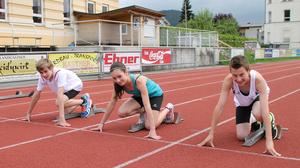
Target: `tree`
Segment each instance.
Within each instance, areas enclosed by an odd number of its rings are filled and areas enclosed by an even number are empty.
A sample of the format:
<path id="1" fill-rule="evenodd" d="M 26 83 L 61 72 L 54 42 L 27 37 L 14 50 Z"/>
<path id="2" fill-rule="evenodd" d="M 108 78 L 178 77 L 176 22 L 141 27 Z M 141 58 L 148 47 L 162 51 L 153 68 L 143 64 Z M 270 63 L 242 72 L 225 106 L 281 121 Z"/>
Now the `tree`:
<path id="1" fill-rule="evenodd" d="M 216 30 L 221 34 L 228 34 L 237 35 L 238 33 L 238 23 L 234 17 L 230 13 L 228 14 L 217 14 L 213 19 L 215 30 Z"/>
<path id="2" fill-rule="evenodd" d="M 209 30 L 214 30 L 213 17 L 213 13 L 212 13 L 207 9 L 205 9 L 197 14 L 194 18 L 188 21 L 188 27 L 192 29 Z M 182 27 L 186 26 L 184 24 L 184 23 L 182 23 L 177 26 Z"/>
<path id="3" fill-rule="evenodd" d="M 219 13 L 220 14 L 216 14 L 213 19 L 214 23 L 216 23 L 221 20 L 234 19 L 234 18 L 231 13 L 227 14 Z"/>
<path id="4" fill-rule="evenodd" d="M 183 2 L 183 6 L 181 10 L 181 14 L 180 21 L 182 23 L 189 21 L 189 20 L 194 18 L 194 15 L 191 8 L 192 8 L 192 7 L 189 0 L 184 0 Z"/>

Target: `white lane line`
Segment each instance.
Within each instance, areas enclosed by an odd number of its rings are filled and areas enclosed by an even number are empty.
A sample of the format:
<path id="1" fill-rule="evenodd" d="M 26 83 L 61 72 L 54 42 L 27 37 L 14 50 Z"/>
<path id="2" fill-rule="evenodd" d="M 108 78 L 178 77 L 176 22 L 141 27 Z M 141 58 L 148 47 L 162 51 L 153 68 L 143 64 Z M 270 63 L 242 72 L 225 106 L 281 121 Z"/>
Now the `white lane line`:
<path id="1" fill-rule="evenodd" d="M 207 83 L 203 83 L 198 85 L 194 85 L 182 88 L 179 88 L 171 90 L 169 91 L 187 89 L 200 86 L 199 87 L 211 84 L 213 84 L 218 83 L 223 81 L 212 81 L 214 82 Z M 209 77 L 208 76 L 204 76 L 202 77 L 198 77 L 191 79 L 179 80 L 164 82 L 161 83 L 168 83 L 183 82 L 187 81 L 200 79 L 205 78 Z M 297 68 L 290 68 L 282 70 L 275 71 L 264 73 L 264 75 L 278 73 L 276 72 L 281 72 L 294 69 L 299 69 L 300 67 L 295 67 Z M 20 103 L 7 105 L 1 106 L 0 109 L 2 108 L 11 107 L 27 104 L 31 103 L 29 102 L 23 102 L 25 103 Z M 113 91 L 114 90 L 105 90 L 107 91 L 94 92 L 91 94 L 95 95 L 105 93 L 109 93 Z M 50 98 L 52 99 L 47 99 L 39 100 L 40 104 L 42 102 L 48 102 L 53 100 L 54 102 L 55 98 Z M 282 79 L 293 76 L 300 74 L 298 73 L 293 73 L 295 74 L 285 76 L 277 79 Z M 214 75 L 217 76 L 223 76 L 222 74 L 220 75 Z M 167 91 L 164 92 L 168 92 L 168 89 Z"/>
<path id="2" fill-rule="evenodd" d="M 156 149 L 152 151 L 146 153 L 133 159 L 122 163 L 114 167 L 116 168 L 120 168 L 124 167 L 141 160 L 155 154 L 167 149 L 168 149 L 180 143 L 196 136 L 200 134 L 209 130 L 210 128 L 211 127 L 207 128 L 206 128 L 188 136 L 178 140 L 172 143 L 162 147 Z M 269 102 L 269 104 L 270 104 L 286 97 L 299 91 L 300 91 L 300 89 L 298 89 L 291 92 L 280 97 Z M 231 118 L 224 121 L 217 125 L 222 125 L 236 118 L 234 117 Z"/>
<path id="3" fill-rule="evenodd" d="M 201 75 L 205 74 L 209 74 L 213 72 L 213 70 L 219 70 L 218 73 L 220 73 L 220 69 L 222 70 L 221 73 L 224 69 L 225 71 L 225 67 L 211 67 L 213 68 L 201 69 L 196 69 L 197 70 L 196 73 L 192 73 L 195 69 L 191 70 L 175 72 L 165 72 L 160 73 L 156 76 L 157 73 L 147 74 L 148 75 L 152 75 L 150 76 L 156 75 L 154 77 L 151 77 L 156 80 L 163 79 L 173 78 L 177 78 L 181 76 L 185 76 L 183 77 L 198 75 L 196 74 L 201 73 Z M 274 69 L 274 66 L 276 66 L 276 69 L 284 67 L 290 67 L 294 66 L 297 67 L 298 63 L 292 62 L 294 63 L 286 64 L 279 63 L 265 64 L 261 64 L 258 66 L 254 64 L 254 66 L 252 65 L 251 67 L 256 67 L 255 69 L 259 70 L 260 69 L 264 70 L 269 69 Z M 98 87 L 111 86 L 111 84 L 102 84 L 98 85 L 99 81 L 93 81 L 95 80 L 88 82 L 84 82 L 84 84 L 87 83 L 91 84 L 96 83 L 97 83 L 97 86 L 90 86 L 84 88 L 94 88 Z M 29 91 L 33 89 L 32 88 L 26 87 L 17 87 L 19 88 L 7 89 L 3 89 L 5 90 L 0 89 L 0 93 L 2 92 L 19 90 L 21 89 L 25 89 Z M 168 76 L 158 77 L 162 74 L 167 74 L 169 73 L 169 75 Z M 52 93 L 49 91 L 47 91 L 43 93 Z M 203 70 L 210 70 L 208 71 L 204 71 L 203 73 Z M 170 75 L 170 73 L 171 73 L 173 74 Z M 227 68 L 226 71 L 228 71 Z"/>
<path id="4" fill-rule="evenodd" d="M 196 87 L 200 87 L 208 85 L 218 83 L 223 81 L 218 81 L 216 82 L 204 83 L 202 84 L 190 86 L 174 89 L 167 90 L 164 92 L 168 93 L 166 92 L 171 92 L 181 90 L 188 89 Z M 300 73 L 293 73 L 295 74 L 288 75 L 286 76 L 273 79 L 267 81 L 269 84 L 269 82 L 273 82 L 279 80 L 292 77 L 300 74 Z M 45 112 L 32 115 L 32 117 L 44 115 L 55 113 L 58 111 L 56 109 L 55 111 Z M 190 101 L 184 102 L 184 104 L 200 100 L 203 98 L 197 98 L 199 99 L 194 99 Z M 106 102 L 97 103 L 96 105 L 99 105 L 106 104 L 110 101 L 106 101 Z M 5 120 L 0 121 L 0 123 L 5 122 L 11 120 L 9 119 Z M 124 98 L 122 99 L 120 100 L 122 101 L 126 100 L 129 98 Z M 18 118 L 13 118 L 16 119 L 22 119 L 25 117 L 20 117 Z M 214 94 L 212 95 L 208 95 L 211 96 L 215 96 L 220 94 Z"/>

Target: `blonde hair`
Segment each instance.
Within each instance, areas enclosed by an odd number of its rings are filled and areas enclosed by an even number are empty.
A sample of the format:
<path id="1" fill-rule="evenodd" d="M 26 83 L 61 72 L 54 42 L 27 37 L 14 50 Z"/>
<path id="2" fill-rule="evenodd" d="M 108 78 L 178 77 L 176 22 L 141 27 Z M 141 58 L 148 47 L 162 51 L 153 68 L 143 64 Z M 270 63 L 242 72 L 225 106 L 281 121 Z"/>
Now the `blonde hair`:
<path id="1" fill-rule="evenodd" d="M 48 69 L 53 69 L 54 65 L 53 64 L 50 60 L 46 58 L 43 58 L 39 60 L 36 64 L 36 70 L 40 72 L 41 71 L 47 68 Z"/>

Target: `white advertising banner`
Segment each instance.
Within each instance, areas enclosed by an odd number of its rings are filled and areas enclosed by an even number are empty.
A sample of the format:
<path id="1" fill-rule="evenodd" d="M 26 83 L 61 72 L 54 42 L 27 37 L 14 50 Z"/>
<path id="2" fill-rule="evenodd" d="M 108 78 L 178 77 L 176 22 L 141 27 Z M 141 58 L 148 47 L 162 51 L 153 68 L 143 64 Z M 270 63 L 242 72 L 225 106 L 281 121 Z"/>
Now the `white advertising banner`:
<path id="1" fill-rule="evenodd" d="M 231 58 L 238 55 L 244 55 L 244 49 L 242 48 L 232 48 L 231 51 Z"/>
<path id="2" fill-rule="evenodd" d="M 104 73 L 110 72 L 110 67 L 112 63 L 116 62 L 120 62 L 124 63 L 128 71 L 141 71 L 141 57 L 140 52 L 135 52 L 121 53 L 109 52 L 103 54 L 103 58 L 102 62 L 103 62 L 102 68 L 102 72 L 106 72 Z"/>

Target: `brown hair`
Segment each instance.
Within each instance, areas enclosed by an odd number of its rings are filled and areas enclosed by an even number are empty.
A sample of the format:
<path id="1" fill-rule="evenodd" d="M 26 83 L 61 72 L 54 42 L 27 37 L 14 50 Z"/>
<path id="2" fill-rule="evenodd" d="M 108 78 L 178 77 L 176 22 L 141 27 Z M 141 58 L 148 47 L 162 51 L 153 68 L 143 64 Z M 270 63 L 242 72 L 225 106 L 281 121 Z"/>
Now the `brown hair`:
<path id="1" fill-rule="evenodd" d="M 53 69 L 54 65 L 53 64 L 50 60 L 46 58 L 43 58 L 39 60 L 36 64 L 36 70 L 40 72 L 41 71 L 47 68 L 49 69 Z"/>
<path id="2" fill-rule="evenodd" d="M 249 64 L 245 56 L 239 55 L 237 56 L 233 56 L 235 57 L 231 58 L 230 62 L 229 67 L 235 69 L 239 69 L 240 67 L 244 67 L 248 72 L 250 69 Z"/>
<path id="3" fill-rule="evenodd" d="M 117 69 L 125 73 L 127 72 L 126 66 L 123 63 L 119 62 L 115 62 L 111 65 L 110 69 L 110 73 Z M 116 83 L 114 83 L 114 89 L 116 94 L 116 98 L 122 99 L 121 98 L 124 93 L 124 87 L 121 86 Z"/>

